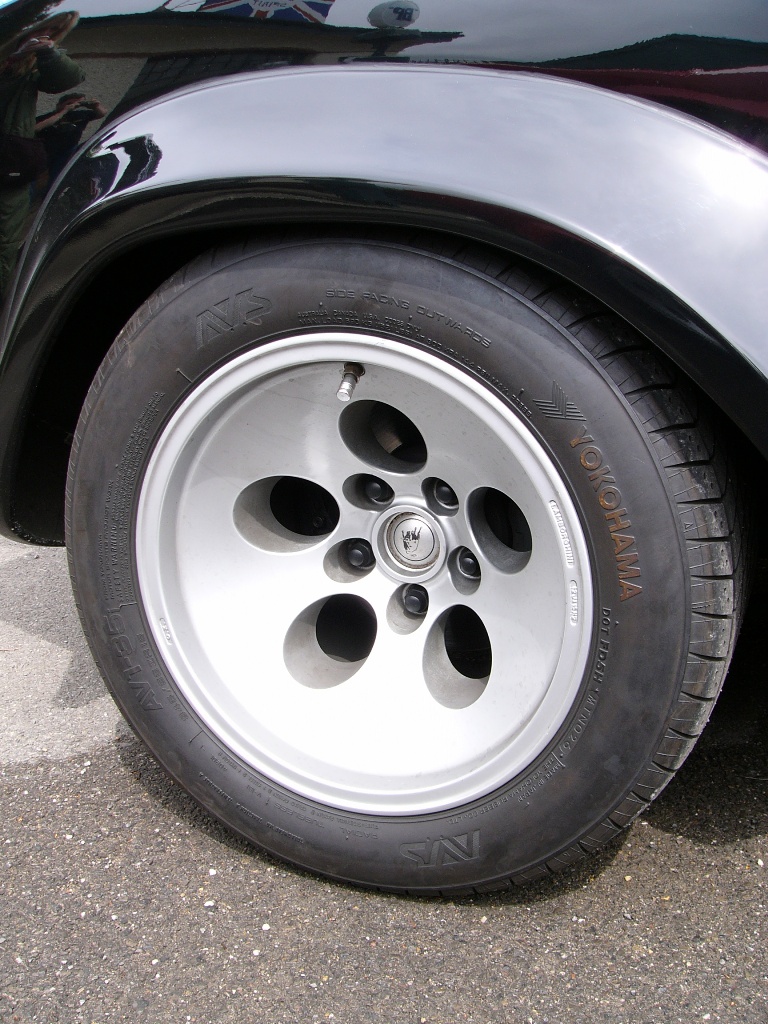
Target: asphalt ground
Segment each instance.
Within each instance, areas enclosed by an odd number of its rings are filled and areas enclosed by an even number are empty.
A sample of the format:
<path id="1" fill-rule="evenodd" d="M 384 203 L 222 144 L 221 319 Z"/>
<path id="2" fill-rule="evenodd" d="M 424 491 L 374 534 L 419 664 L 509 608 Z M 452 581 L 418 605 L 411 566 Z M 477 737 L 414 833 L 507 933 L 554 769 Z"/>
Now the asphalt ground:
<path id="1" fill-rule="evenodd" d="M 211 820 L 164 775 L 123 724 L 110 702 L 80 635 L 61 550 L 25 548 L 0 540 L 0 797 L 5 826 L 0 835 L 0 1021 L 103 1024 L 116 1021 L 198 1024 L 334 1021 L 338 1024 L 502 1024 L 669 1024 L 680 1021 L 768 1022 L 768 736 L 767 661 L 763 640 L 767 603 L 760 593 L 753 604 L 723 696 L 701 741 L 671 786 L 622 838 L 566 875 L 499 895 L 442 901 L 408 898 L 356 890 L 295 871 L 256 851 Z"/>

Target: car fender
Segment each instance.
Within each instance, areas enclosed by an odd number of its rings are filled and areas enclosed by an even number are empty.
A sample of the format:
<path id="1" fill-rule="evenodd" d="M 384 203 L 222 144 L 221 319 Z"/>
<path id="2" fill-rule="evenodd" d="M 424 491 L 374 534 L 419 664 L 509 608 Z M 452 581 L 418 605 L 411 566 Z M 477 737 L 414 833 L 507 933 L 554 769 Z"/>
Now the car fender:
<path id="1" fill-rule="evenodd" d="M 6 311 L 0 385 L 0 443 L 6 477 L 28 392 L 73 302 L 104 265 L 121 253 L 152 238 L 209 227 L 256 228 L 272 223 L 360 222 L 433 228 L 496 244 L 546 265 L 586 289 L 640 328 L 704 389 L 767 455 L 768 431 L 762 411 L 768 390 L 768 351 L 763 300 L 768 273 L 768 159 L 699 121 L 656 105 L 583 84 L 539 75 L 467 67 L 359 66 L 286 69 L 205 82 L 138 109 L 102 130 L 69 166 L 40 213 L 17 271 L 15 294 Z"/>

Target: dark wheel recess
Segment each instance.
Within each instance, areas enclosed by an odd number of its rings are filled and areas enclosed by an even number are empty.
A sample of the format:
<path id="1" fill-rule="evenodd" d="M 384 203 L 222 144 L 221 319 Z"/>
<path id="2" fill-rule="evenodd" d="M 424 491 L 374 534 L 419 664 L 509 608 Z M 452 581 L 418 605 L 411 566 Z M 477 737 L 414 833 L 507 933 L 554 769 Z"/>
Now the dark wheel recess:
<path id="1" fill-rule="evenodd" d="M 740 531 L 726 458 L 696 397 L 630 327 L 569 286 L 530 273 L 495 253 L 421 236 L 416 239 L 283 237 L 209 253 L 172 278 L 132 319 L 110 351 L 87 398 L 76 436 L 68 486 L 68 543 L 78 603 L 96 658 L 127 719 L 169 773 L 218 819 L 279 857 L 338 879 L 402 892 L 443 893 L 489 890 L 561 869 L 612 838 L 665 786 L 700 734 L 722 682 L 736 633 L 741 583 Z"/>

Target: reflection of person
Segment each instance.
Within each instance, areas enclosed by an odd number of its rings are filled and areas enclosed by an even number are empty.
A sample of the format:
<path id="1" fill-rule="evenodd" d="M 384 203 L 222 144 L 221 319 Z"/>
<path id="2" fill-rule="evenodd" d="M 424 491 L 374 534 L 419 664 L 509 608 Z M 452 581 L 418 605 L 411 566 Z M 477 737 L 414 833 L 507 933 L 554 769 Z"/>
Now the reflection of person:
<path id="1" fill-rule="evenodd" d="M 85 78 L 81 68 L 58 48 L 58 44 L 77 22 L 79 16 L 74 12 L 55 15 L 36 24 L 17 39 L 14 50 L 0 65 L 0 296 L 4 292 L 14 265 L 30 203 L 29 186 L 46 167 L 45 148 L 35 137 L 36 120 L 35 115 L 38 91 L 60 93 L 77 85 Z"/>
<path id="2" fill-rule="evenodd" d="M 71 93 L 60 98 L 54 111 L 37 117 L 36 136 L 43 143 L 47 157 L 48 181 L 53 182 L 77 148 L 86 127 L 91 121 L 98 120 L 106 116 L 107 110 L 99 101 L 87 98 L 83 93 Z"/>

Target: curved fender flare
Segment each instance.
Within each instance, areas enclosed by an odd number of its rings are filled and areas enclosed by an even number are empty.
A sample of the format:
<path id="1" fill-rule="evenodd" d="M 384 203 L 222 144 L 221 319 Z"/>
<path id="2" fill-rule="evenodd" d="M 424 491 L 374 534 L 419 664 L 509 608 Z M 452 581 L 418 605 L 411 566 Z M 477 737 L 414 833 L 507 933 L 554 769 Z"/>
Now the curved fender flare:
<path id="1" fill-rule="evenodd" d="M 292 69 L 237 76 L 192 87 L 136 110 L 104 129 L 70 166 L 41 211 L 18 270 L 15 295 L 7 311 L 0 376 L 0 453 L 5 447 L 4 476 L 9 469 L 9 441 L 22 420 L 24 393 L 77 293 L 117 253 L 159 235 L 203 227 L 330 219 L 433 227 L 497 244 L 542 262 L 591 292 L 639 327 L 711 395 L 767 456 L 768 430 L 764 412 L 768 389 L 768 344 L 765 327 L 765 291 L 768 278 L 768 159 L 700 122 L 655 105 L 588 86 L 541 75 L 473 69 L 398 65 Z"/>

